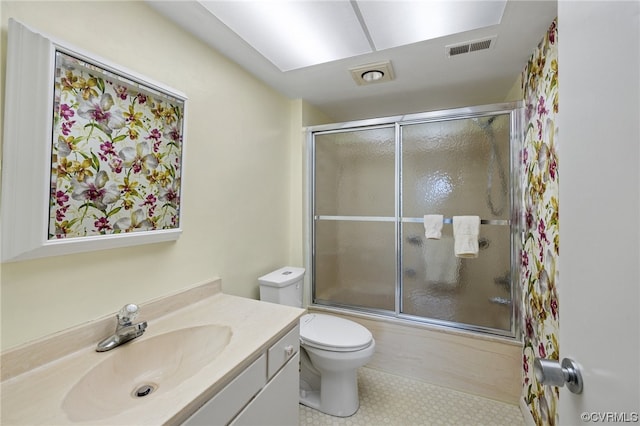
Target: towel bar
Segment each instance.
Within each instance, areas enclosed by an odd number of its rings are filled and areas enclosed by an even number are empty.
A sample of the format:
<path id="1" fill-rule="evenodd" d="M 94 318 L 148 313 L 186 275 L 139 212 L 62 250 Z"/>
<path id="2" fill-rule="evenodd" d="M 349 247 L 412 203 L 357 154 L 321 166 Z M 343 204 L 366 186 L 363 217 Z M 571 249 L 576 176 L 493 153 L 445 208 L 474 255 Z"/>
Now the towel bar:
<path id="1" fill-rule="evenodd" d="M 481 219 L 480 223 L 483 225 L 496 225 L 507 226 L 511 224 L 511 220 L 497 219 Z M 425 219 L 421 218 L 402 218 L 402 222 L 417 223 L 423 223 Z M 452 218 L 444 218 L 443 221 L 444 224 L 452 224 L 453 220 Z"/>
<path id="2" fill-rule="evenodd" d="M 396 218 L 392 217 L 357 216 L 341 216 L 315 215 L 313 220 L 323 220 L 346 221 L 363 221 L 386 222 L 394 222 Z M 507 219 L 481 219 L 481 225 L 492 225 L 509 226 L 511 225 L 511 221 Z M 424 218 L 417 218 L 403 217 L 400 222 L 407 223 L 424 223 Z M 443 224 L 452 224 L 452 218 L 443 218 Z"/>

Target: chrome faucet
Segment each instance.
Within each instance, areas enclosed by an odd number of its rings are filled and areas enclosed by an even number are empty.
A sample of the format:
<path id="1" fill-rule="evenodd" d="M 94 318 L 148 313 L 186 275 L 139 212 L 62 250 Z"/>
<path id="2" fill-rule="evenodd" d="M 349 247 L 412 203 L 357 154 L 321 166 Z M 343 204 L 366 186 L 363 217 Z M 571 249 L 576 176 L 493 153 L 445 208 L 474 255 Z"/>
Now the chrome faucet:
<path id="1" fill-rule="evenodd" d="M 147 327 L 147 322 L 145 321 L 133 324 L 133 320 L 137 317 L 139 308 L 134 304 L 127 304 L 116 314 L 117 322 L 116 329 L 113 335 L 109 336 L 98 343 L 95 351 L 102 352 L 107 351 L 125 343 L 142 335 Z"/>

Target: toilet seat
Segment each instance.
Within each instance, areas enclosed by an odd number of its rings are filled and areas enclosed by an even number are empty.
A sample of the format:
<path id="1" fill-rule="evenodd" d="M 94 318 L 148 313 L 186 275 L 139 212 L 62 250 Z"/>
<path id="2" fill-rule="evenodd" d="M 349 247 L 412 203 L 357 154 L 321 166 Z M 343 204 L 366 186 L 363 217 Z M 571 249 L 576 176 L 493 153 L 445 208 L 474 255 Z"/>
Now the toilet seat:
<path id="1" fill-rule="evenodd" d="M 369 346 L 373 340 L 372 334 L 363 326 L 355 322 L 334 316 L 314 313 L 303 315 L 300 319 L 300 339 L 303 344 L 315 348 L 329 351 L 342 352 L 349 352 L 361 350 Z"/>

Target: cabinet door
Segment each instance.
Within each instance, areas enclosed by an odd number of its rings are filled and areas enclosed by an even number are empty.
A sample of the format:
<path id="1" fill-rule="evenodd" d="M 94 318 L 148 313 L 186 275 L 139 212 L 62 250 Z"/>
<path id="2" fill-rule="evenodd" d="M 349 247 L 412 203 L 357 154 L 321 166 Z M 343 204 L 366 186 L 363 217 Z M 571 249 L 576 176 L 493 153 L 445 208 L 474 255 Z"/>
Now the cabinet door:
<path id="1" fill-rule="evenodd" d="M 268 350 L 268 355 L 267 380 L 270 380 L 289 359 L 299 352 L 299 346 L 300 342 L 299 333 L 299 327 L 297 324 L 296 327 L 289 332 Z"/>
<path id="2" fill-rule="evenodd" d="M 255 398 L 234 420 L 230 425 L 237 426 L 277 426 L 298 425 L 299 417 L 299 353 L 296 353 L 287 363 L 262 390 Z"/>
<path id="3" fill-rule="evenodd" d="M 263 386 L 266 382 L 266 369 L 267 363 L 266 356 L 264 354 L 253 363 L 230 383 L 206 403 L 188 419 L 181 426 L 200 426 L 223 425 L 227 424 Z"/>

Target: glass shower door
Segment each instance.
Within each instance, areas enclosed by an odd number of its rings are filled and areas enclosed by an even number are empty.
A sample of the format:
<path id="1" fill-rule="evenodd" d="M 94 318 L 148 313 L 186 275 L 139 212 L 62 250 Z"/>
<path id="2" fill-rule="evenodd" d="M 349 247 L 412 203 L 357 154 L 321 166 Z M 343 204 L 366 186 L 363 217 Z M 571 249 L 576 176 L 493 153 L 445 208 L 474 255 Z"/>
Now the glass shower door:
<path id="1" fill-rule="evenodd" d="M 395 127 L 388 126 L 379 128 L 322 133 L 315 135 L 314 142 L 315 171 L 314 176 L 314 297 L 314 303 L 338 306 L 360 307 L 372 310 L 395 311 L 396 278 L 395 183 Z"/>
<path id="2" fill-rule="evenodd" d="M 401 220 L 401 314 L 406 315 L 507 331 L 511 330 L 511 235 L 509 223 L 511 209 L 510 196 L 510 114 L 458 119 L 401 125 L 401 171 Z M 477 215 L 483 220 L 479 236 L 479 252 L 477 258 L 455 258 L 452 224 L 448 221 L 443 226 L 441 239 L 425 239 L 422 217 L 426 214 L 442 214 L 447 220 L 454 216 Z"/>
<path id="3" fill-rule="evenodd" d="M 518 142 L 520 110 L 499 105 L 418 114 L 393 118 L 321 126 L 309 133 L 311 160 L 311 275 L 313 304 L 379 315 L 419 323 L 428 323 L 510 337 L 516 336 L 520 329 L 515 316 L 518 300 L 518 269 L 513 262 L 518 249 L 518 213 L 512 202 L 521 198 L 515 157 L 519 149 L 510 147 Z M 479 250 L 477 258 L 455 257 L 452 217 L 469 215 L 480 216 L 481 222 L 478 239 Z M 426 214 L 439 214 L 445 217 L 441 239 L 426 239 L 423 219 Z"/>

